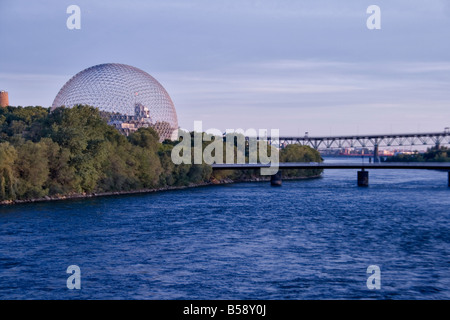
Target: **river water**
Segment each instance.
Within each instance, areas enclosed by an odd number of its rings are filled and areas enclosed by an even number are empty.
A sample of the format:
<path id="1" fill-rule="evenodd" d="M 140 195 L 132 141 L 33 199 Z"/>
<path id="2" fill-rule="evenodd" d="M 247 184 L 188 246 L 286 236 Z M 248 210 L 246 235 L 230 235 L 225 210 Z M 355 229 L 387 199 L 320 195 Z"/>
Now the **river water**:
<path id="1" fill-rule="evenodd" d="M 370 186 L 366 188 L 357 187 L 355 170 L 327 170 L 319 180 L 283 181 L 283 187 L 271 187 L 268 182 L 231 184 L 156 193 L 49 202 L 0 207 L 0 299 L 450 299 L 450 189 L 447 185 L 447 173 L 427 170 L 370 170 Z M 77 265 L 81 272 L 81 290 L 68 290 L 66 283 L 69 276 L 66 272 L 69 265 Z M 369 276 L 367 269 L 371 264 L 380 267 L 380 289 L 369 289 L 366 283 Z M 327 158 L 326 162 L 350 160 Z"/>

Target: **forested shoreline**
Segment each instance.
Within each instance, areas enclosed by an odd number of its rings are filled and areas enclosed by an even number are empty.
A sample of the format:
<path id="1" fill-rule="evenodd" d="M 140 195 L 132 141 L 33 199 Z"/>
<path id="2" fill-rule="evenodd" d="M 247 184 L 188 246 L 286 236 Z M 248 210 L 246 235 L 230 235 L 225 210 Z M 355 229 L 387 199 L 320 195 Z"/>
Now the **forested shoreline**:
<path id="1" fill-rule="evenodd" d="M 161 143 L 157 132 L 151 128 L 141 128 L 128 136 L 122 135 L 113 127 L 109 125 L 97 108 L 79 105 L 72 108 L 58 108 L 51 112 L 49 108 L 35 107 L 12 107 L 0 108 L 0 202 L 6 203 L 44 199 L 54 199 L 137 192 L 146 192 L 226 182 L 256 180 L 260 179 L 259 170 L 234 171 L 230 170 L 213 172 L 211 166 L 204 164 L 185 164 L 175 165 L 171 160 L 171 150 L 179 142 L 166 140 Z M 280 151 L 280 162 L 299 161 L 322 161 L 319 153 L 309 147 L 294 145 Z M 285 173 L 286 177 L 313 177 L 321 174 L 321 170 L 290 170 Z"/>
<path id="2" fill-rule="evenodd" d="M 408 154 L 399 154 L 391 157 L 387 157 L 386 162 L 450 162 L 450 148 L 443 146 L 439 146 L 441 147 L 436 147 L 428 148 L 426 152 L 422 153 Z"/>

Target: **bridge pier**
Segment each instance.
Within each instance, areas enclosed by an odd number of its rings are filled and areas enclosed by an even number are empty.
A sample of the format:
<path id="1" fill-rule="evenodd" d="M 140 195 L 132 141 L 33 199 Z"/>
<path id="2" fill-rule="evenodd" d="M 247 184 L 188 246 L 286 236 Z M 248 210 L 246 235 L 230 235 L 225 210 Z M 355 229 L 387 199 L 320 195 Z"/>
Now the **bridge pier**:
<path id="1" fill-rule="evenodd" d="M 270 182 L 272 186 L 281 186 L 282 184 L 282 177 L 281 170 L 279 170 L 276 174 L 271 176 L 271 178 Z"/>
<path id="2" fill-rule="evenodd" d="M 374 152 L 373 156 L 374 160 L 373 162 L 375 163 L 379 163 L 380 162 L 379 153 L 379 149 L 378 144 L 375 144 L 374 148 Z"/>
<path id="3" fill-rule="evenodd" d="M 369 172 L 362 169 L 362 170 L 357 172 L 357 182 L 358 186 L 362 187 L 366 187 L 369 186 Z"/>

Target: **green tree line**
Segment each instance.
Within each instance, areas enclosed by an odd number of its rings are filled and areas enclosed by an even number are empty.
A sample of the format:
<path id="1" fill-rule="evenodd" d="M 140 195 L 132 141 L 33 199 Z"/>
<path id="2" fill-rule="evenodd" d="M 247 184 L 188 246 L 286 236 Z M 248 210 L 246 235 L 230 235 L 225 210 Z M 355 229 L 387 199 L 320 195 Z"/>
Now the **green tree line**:
<path id="1" fill-rule="evenodd" d="M 246 171 L 235 171 L 213 172 L 211 166 L 204 164 L 185 164 L 175 165 L 171 159 L 172 148 L 179 142 L 167 140 L 161 143 L 157 132 L 151 128 L 141 128 L 127 136 L 123 135 L 113 127 L 109 125 L 97 108 L 79 105 L 72 108 L 58 108 L 51 112 L 48 108 L 36 107 L 12 107 L 0 108 L 0 200 L 30 199 L 48 196 L 124 191 L 159 188 L 170 186 L 183 186 L 227 178 L 237 180 L 257 176 L 258 172 L 252 170 Z M 280 152 L 280 161 L 321 161 L 319 153 L 309 147 L 297 146 L 290 146 Z M 321 174 L 310 170 L 286 173 L 291 176 L 299 175 L 304 176 Z M 209 143 L 205 142 L 203 148 Z"/>
<path id="2" fill-rule="evenodd" d="M 422 153 L 417 152 L 414 154 L 400 154 L 393 156 L 389 157 L 384 161 L 391 162 L 450 162 L 450 148 L 443 146 L 438 147 L 434 147 L 428 148 L 426 152 Z"/>

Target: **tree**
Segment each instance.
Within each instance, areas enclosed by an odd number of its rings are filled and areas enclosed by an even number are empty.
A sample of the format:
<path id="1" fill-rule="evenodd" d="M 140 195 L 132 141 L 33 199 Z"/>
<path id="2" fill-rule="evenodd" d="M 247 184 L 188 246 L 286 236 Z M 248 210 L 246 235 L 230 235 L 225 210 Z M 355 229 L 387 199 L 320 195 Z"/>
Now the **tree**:
<path id="1" fill-rule="evenodd" d="M 14 173 L 14 164 L 17 158 L 17 152 L 14 147 L 7 142 L 3 142 L 5 143 L 0 143 L 0 200 L 15 199 L 16 195 L 17 182 Z"/>
<path id="2" fill-rule="evenodd" d="M 69 165 L 70 157 L 70 150 L 61 147 L 55 142 L 54 142 L 49 138 L 42 138 L 41 143 L 45 146 L 48 164 L 49 172 L 45 186 L 49 191 L 49 195 L 62 195 L 82 191 L 80 187 L 80 177 L 76 175 L 75 168 Z"/>
<path id="3" fill-rule="evenodd" d="M 48 161 L 46 153 L 47 148 L 43 142 L 34 143 L 31 141 L 27 141 L 18 147 L 17 152 L 18 155 L 15 164 L 18 181 L 17 190 L 17 196 L 21 199 L 42 197 L 48 194 L 48 190 L 45 185 L 49 174 Z"/>
<path id="4" fill-rule="evenodd" d="M 280 162 L 321 162 L 323 161 L 318 151 L 308 146 L 305 146 L 294 144 L 288 146 L 281 150 L 280 157 Z M 291 169 L 289 170 L 283 170 L 283 175 L 287 177 L 301 177 L 316 176 L 321 174 L 323 170 L 319 169 Z"/>
<path id="5" fill-rule="evenodd" d="M 133 145 L 152 150 L 156 151 L 158 149 L 159 137 L 158 133 L 152 128 L 148 127 L 149 128 L 140 128 L 136 131 L 130 134 L 129 139 L 129 140 Z"/>

